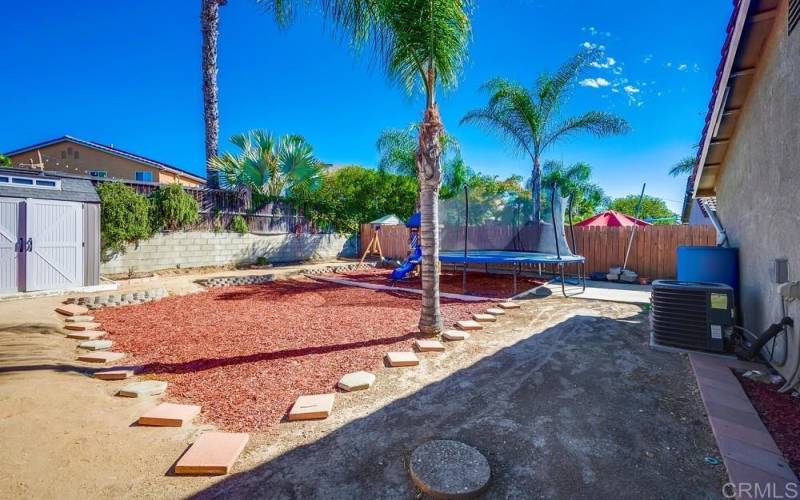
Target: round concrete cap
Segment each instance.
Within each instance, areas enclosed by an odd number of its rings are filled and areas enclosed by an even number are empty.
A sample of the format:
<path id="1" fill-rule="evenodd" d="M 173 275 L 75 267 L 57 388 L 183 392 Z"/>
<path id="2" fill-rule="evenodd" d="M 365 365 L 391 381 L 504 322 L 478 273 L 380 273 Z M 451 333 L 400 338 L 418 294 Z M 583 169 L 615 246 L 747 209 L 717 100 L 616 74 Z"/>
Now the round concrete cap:
<path id="1" fill-rule="evenodd" d="M 461 442 L 450 440 L 434 440 L 421 445 L 412 452 L 410 463 L 410 473 L 413 481 L 422 492 L 434 498 L 455 499 L 462 499 L 475 497 L 485 489 L 490 479 L 490 468 L 487 459 L 476 449 Z"/>

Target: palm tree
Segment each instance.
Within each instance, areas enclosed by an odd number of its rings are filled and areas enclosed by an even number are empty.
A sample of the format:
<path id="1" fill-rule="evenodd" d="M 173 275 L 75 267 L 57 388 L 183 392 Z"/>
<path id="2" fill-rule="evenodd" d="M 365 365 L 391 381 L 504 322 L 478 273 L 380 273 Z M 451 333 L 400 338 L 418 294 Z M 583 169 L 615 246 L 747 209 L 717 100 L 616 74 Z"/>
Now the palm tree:
<path id="1" fill-rule="evenodd" d="M 380 157 L 378 164 L 378 172 L 390 172 L 395 174 L 418 179 L 416 156 L 419 140 L 418 136 L 419 124 L 412 124 L 406 129 L 387 129 L 382 132 L 376 144 Z M 454 137 L 443 132 L 440 137 L 442 164 L 442 175 L 443 183 L 441 193 L 443 197 L 449 197 L 463 186 L 473 174 L 472 170 L 467 167 L 460 153 L 460 145 Z M 416 210 L 419 211 L 419 192 L 416 203 Z"/>
<path id="2" fill-rule="evenodd" d="M 461 123 L 472 123 L 480 125 L 506 139 L 517 153 L 529 156 L 532 162 L 532 195 L 534 220 L 539 220 L 541 213 L 541 159 L 544 152 L 556 142 L 576 133 L 588 133 L 598 137 L 602 137 L 626 133 L 630 128 L 625 120 L 607 112 L 589 111 L 573 117 L 561 118 L 560 111 L 567 98 L 576 78 L 592 56 L 593 52 L 580 52 L 553 74 L 543 74 L 530 90 L 517 82 L 499 78 L 491 79 L 480 88 L 489 94 L 489 100 L 486 107 L 470 111 L 462 118 Z"/>
<path id="3" fill-rule="evenodd" d="M 202 70 L 203 78 L 202 89 L 204 106 L 205 143 L 207 182 L 209 188 L 219 188 L 219 182 L 217 173 L 211 166 L 211 160 L 218 155 L 219 145 L 219 120 L 217 76 L 218 72 L 217 61 L 217 49 L 219 33 L 219 7 L 227 4 L 227 0 L 201 0 L 201 11 L 200 18 L 202 38 Z M 293 16 L 292 0 L 256 0 L 265 10 L 272 14 L 277 23 L 281 26 L 286 26 Z"/>
<path id="4" fill-rule="evenodd" d="M 596 184 L 590 181 L 591 173 L 591 167 L 582 161 L 566 167 L 563 162 L 554 160 L 544 161 L 543 167 L 542 182 L 544 186 L 558 185 L 561 196 L 573 196 L 573 207 L 579 219 L 585 218 L 594 214 L 598 207 L 608 202 L 603 190 Z"/>
<path id="5" fill-rule="evenodd" d="M 447 88 L 455 86 L 466 57 L 471 28 L 469 16 L 471 0 L 323 0 L 323 9 L 357 45 L 367 41 L 383 59 L 387 73 L 410 93 L 421 92 L 425 97 L 425 111 L 419 128 L 415 164 L 420 187 L 420 207 L 421 219 L 420 236 L 422 251 L 421 273 L 422 283 L 422 309 L 419 325 L 422 334 L 437 334 L 443 329 L 439 298 L 438 254 L 439 248 L 437 203 L 442 176 L 442 136 L 444 129 L 439 112 L 436 96 L 437 87 Z"/>
<path id="6" fill-rule="evenodd" d="M 383 46 L 389 74 L 403 84 L 409 93 L 422 89 L 426 99 L 423 119 L 419 127 L 416 161 L 416 169 L 420 186 L 420 236 L 422 251 L 421 269 L 422 291 L 422 309 L 418 328 L 422 334 L 433 335 L 440 333 L 443 327 L 439 297 L 438 255 L 439 251 L 438 218 L 438 202 L 442 173 L 442 137 L 444 130 L 436 98 L 437 85 L 446 88 L 455 86 L 466 56 L 471 27 L 468 12 L 470 7 L 468 0 L 387 0 L 380 3 L 380 17 L 388 31 Z"/>
<path id="7" fill-rule="evenodd" d="M 261 130 L 256 130 L 245 134 L 234 135 L 230 141 L 240 149 L 238 156 L 228 152 L 211 159 L 210 166 L 219 177 L 223 188 L 239 191 L 241 199 L 247 200 L 253 193 L 260 198 L 275 199 L 288 196 L 295 190 L 305 187 L 313 189 L 322 181 L 322 164 L 313 156 L 313 147 L 298 135 L 286 135 L 278 139 L 268 132 Z"/>
<path id="8" fill-rule="evenodd" d="M 684 175 L 688 175 L 692 173 L 694 169 L 696 162 L 696 156 L 686 156 L 670 168 L 669 175 L 674 177 L 678 177 Z"/>
<path id="9" fill-rule="evenodd" d="M 218 178 L 215 171 L 211 167 L 211 160 L 218 155 L 219 139 L 219 120 L 217 74 L 217 47 L 219 31 L 219 7 L 226 4 L 228 0 L 201 0 L 201 12 L 200 17 L 202 37 L 202 87 L 204 107 L 205 142 L 207 181 L 208 188 L 219 188 Z"/>

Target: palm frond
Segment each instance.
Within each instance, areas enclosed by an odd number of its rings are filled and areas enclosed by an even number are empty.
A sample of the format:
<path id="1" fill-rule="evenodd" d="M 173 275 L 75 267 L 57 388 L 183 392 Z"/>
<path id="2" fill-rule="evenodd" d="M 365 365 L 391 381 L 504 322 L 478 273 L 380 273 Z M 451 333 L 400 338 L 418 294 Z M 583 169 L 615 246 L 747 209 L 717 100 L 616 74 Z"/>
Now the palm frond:
<path id="1" fill-rule="evenodd" d="M 256 4 L 273 17 L 277 25 L 282 28 L 287 27 L 294 19 L 296 2 L 292 0 L 256 0 Z"/>
<path id="2" fill-rule="evenodd" d="M 696 164 L 696 156 L 686 156 L 670 168 L 669 175 L 676 177 L 684 175 L 688 175 L 693 172 Z"/>
<path id="3" fill-rule="evenodd" d="M 627 133 L 630 129 L 628 123 L 622 118 L 607 112 L 589 111 L 580 116 L 568 118 L 561 122 L 553 125 L 545 134 L 542 143 L 544 149 L 558 140 L 575 133 L 583 132 L 591 134 L 598 137 L 603 137 Z"/>

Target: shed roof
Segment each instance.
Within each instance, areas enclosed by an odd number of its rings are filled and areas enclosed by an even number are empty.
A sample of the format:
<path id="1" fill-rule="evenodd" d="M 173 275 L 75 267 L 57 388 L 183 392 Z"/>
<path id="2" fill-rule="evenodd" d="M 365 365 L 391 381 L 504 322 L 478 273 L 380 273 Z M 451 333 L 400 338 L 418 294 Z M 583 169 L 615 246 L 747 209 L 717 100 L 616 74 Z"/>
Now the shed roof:
<path id="1" fill-rule="evenodd" d="M 0 183 L 0 197 L 25 198 L 30 198 L 87 203 L 100 203 L 99 197 L 91 181 L 70 176 L 60 175 L 54 173 L 34 171 L 26 169 L 6 168 L 0 168 L 0 176 L 26 177 L 25 178 L 59 180 L 61 189 L 49 189 L 35 188 L 11 184 Z"/>
<path id="2" fill-rule="evenodd" d="M 393 214 L 389 214 L 374 220 L 369 223 L 372 224 L 395 225 L 400 225 L 404 223 L 400 218 Z"/>

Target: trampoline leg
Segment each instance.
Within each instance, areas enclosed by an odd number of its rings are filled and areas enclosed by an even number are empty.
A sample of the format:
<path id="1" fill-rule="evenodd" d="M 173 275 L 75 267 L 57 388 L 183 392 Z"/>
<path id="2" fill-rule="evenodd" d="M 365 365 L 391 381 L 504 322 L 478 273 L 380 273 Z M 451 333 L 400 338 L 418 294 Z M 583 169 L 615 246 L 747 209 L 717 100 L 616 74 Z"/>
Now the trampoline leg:
<path id="1" fill-rule="evenodd" d="M 565 289 L 565 278 L 564 265 L 562 264 L 558 267 L 560 267 L 561 283 L 562 293 L 564 297 L 568 297 L 567 296 Z"/>
<path id="2" fill-rule="evenodd" d="M 580 264 L 582 265 L 580 267 L 581 271 L 582 285 L 582 289 L 581 293 L 585 292 L 586 286 L 586 279 L 585 262 Z"/>
<path id="3" fill-rule="evenodd" d="M 516 295 L 517 293 L 517 271 L 516 266 L 513 271 L 513 295 Z"/>

